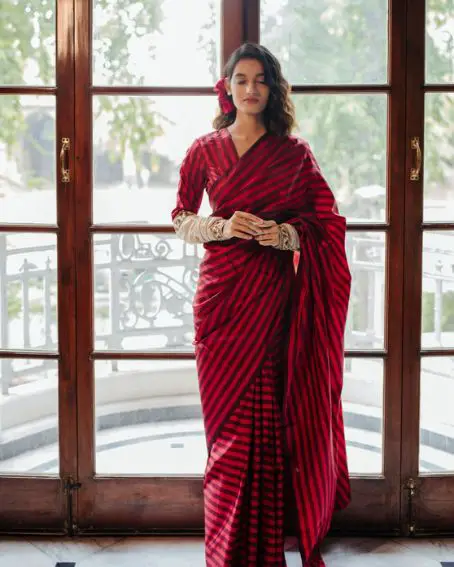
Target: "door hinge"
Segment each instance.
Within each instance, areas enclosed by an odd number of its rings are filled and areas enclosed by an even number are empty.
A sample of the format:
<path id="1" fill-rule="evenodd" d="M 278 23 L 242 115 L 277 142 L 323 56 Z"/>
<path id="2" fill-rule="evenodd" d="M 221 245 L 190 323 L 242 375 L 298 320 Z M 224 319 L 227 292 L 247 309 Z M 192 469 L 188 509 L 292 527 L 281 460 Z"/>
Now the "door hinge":
<path id="1" fill-rule="evenodd" d="M 66 494 L 71 493 L 73 490 L 81 488 L 81 483 L 77 482 L 74 481 L 73 477 L 69 476 L 65 477 L 64 478 L 64 490 Z"/>
<path id="2" fill-rule="evenodd" d="M 80 482 L 76 482 L 72 476 L 67 476 L 63 478 L 63 484 L 64 492 L 66 496 L 67 508 L 67 517 L 65 521 L 65 526 L 67 531 L 69 535 L 75 535 L 77 528 L 77 524 L 74 520 L 74 503 L 73 496 L 74 490 L 78 490 L 82 486 Z"/>
<path id="3" fill-rule="evenodd" d="M 415 507 L 414 498 L 416 494 L 417 489 L 417 485 L 416 480 L 410 477 L 406 481 L 403 486 L 404 490 L 407 490 L 408 494 L 407 507 L 407 527 L 408 535 L 414 535 L 416 530 L 415 511 Z"/>

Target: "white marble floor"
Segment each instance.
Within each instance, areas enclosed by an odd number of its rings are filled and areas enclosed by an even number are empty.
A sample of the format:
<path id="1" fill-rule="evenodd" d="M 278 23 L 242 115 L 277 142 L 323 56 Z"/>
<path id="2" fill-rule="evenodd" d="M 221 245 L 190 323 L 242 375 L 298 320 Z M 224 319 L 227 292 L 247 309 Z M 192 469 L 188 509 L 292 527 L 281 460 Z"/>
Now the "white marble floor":
<path id="1" fill-rule="evenodd" d="M 26 537 L 0 537 L 0 567 L 55 567 L 59 562 L 73 564 L 77 567 L 204 567 L 203 540 L 195 537 L 179 538 L 174 537 L 86 538 L 69 539 Z M 323 550 L 327 567 L 441 567 L 444 562 L 454 562 L 454 539 L 395 539 L 373 538 L 327 538 Z M 301 567 L 301 561 L 295 548 L 289 542 L 286 554 L 288 567 Z"/>

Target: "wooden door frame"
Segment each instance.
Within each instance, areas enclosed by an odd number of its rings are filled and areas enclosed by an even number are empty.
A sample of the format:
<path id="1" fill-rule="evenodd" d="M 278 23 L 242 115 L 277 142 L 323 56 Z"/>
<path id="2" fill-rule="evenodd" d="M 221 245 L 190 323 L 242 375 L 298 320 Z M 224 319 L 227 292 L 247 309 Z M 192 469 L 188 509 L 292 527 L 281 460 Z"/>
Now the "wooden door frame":
<path id="1" fill-rule="evenodd" d="M 92 235 L 101 232 L 174 232 L 173 227 L 145 227 L 92 226 L 92 189 L 91 104 L 92 94 L 173 94 L 176 90 L 180 94 L 206 94 L 212 89 L 109 87 L 91 87 L 91 2 L 76 3 L 75 55 L 76 59 L 76 122 L 78 126 L 78 137 L 76 143 L 76 236 L 78 284 L 77 289 L 77 304 L 80 323 L 77 330 L 78 356 L 77 360 L 79 413 L 78 431 L 79 481 L 82 485 L 75 496 L 78 532 L 114 531 L 125 533 L 136 531 L 203 530 L 203 494 L 201 477 L 181 479 L 162 477 L 107 476 L 95 474 L 94 417 L 94 361 L 104 359 L 194 358 L 194 354 L 180 353 L 165 355 L 155 353 L 93 352 L 92 253 Z M 355 225 L 349 228 L 356 231 L 383 231 L 387 232 L 388 258 L 386 289 L 387 303 L 393 314 L 392 324 L 388 324 L 385 350 L 377 352 L 349 352 L 346 356 L 381 357 L 385 361 L 384 432 L 385 454 L 383 476 L 352 479 L 354 501 L 348 509 L 337 516 L 334 523 L 334 530 L 391 533 L 398 533 L 400 517 L 400 469 L 402 329 L 403 227 L 401 221 L 404 211 L 403 187 L 405 180 L 405 141 L 402 134 L 405 130 L 406 1 L 392 0 L 390 4 L 390 85 L 356 86 L 324 86 L 320 88 L 296 86 L 293 92 L 383 92 L 389 95 L 388 134 L 388 155 L 395 159 L 388 161 L 388 187 L 392 188 L 388 202 L 388 223 Z M 222 27 L 222 58 L 224 64 L 232 51 L 244 41 L 259 41 L 259 0 L 223 0 L 222 14 L 227 24 Z"/>
<path id="2" fill-rule="evenodd" d="M 412 0 L 412 9 L 408 13 L 407 32 L 408 51 L 412 56 L 408 58 L 407 71 L 406 168 L 405 193 L 405 247 L 406 251 L 404 262 L 404 324 L 403 347 L 403 409 L 402 432 L 402 479 L 411 480 L 411 484 L 402 494 L 402 509 L 408 509 L 408 520 L 402 522 L 403 533 L 417 535 L 440 533 L 453 534 L 454 500 L 454 474 L 434 475 L 420 475 L 419 469 L 420 427 L 420 381 L 422 356 L 454 356 L 454 348 L 421 349 L 423 241 L 423 233 L 432 230 L 454 230 L 454 221 L 437 223 L 423 221 L 424 200 L 424 162 L 422 167 L 419 181 L 409 181 L 410 170 L 414 165 L 415 156 L 410 143 L 412 137 L 417 136 L 421 139 L 421 150 L 424 157 L 425 94 L 432 92 L 454 92 L 454 84 L 428 85 L 425 79 L 425 59 L 426 13 L 424 0 Z"/>
<path id="3" fill-rule="evenodd" d="M 54 233 L 57 237 L 58 279 L 58 352 L 15 350 L 0 350 L 0 358 L 18 359 L 55 360 L 59 368 L 58 414 L 60 475 L 29 476 L 25 474 L 12 475 L 0 474 L 0 531 L 8 533 L 25 532 L 67 533 L 71 530 L 70 493 L 67 489 L 77 472 L 76 399 L 75 342 L 75 275 L 74 252 L 74 180 L 63 184 L 59 174 L 61 165 L 59 155 L 62 137 L 69 138 L 71 145 L 68 155 L 70 172 L 74 171 L 73 143 L 74 139 L 74 45 L 73 39 L 74 25 L 73 0 L 56 0 L 56 87 L 34 87 L 24 86 L 0 87 L 0 94 L 39 95 L 54 95 L 56 102 L 56 138 L 55 153 L 57 177 L 56 181 L 57 215 L 56 224 L 0 224 L 0 231 L 10 233 Z"/>

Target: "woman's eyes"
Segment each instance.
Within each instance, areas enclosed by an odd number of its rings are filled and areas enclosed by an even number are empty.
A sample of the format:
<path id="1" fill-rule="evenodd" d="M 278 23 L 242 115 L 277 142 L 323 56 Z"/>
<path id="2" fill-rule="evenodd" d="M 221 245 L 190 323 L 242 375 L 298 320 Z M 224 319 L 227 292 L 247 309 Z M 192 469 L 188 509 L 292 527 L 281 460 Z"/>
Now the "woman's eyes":
<path id="1" fill-rule="evenodd" d="M 242 85 L 247 83 L 247 81 L 241 80 L 237 82 L 237 84 Z M 257 83 L 262 85 L 266 85 L 266 83 L 263 79 L 263 81 L 257 81 Z"/>

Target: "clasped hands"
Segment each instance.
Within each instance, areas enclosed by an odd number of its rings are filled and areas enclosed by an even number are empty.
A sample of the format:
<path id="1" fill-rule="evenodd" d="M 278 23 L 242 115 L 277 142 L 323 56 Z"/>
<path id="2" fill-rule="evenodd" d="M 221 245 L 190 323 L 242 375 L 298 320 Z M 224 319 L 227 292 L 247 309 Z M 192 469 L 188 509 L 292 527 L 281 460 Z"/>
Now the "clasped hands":
<path id="1" fill-rule="evenodd" d="M 236 237 L 249 240 L 254 239 L 262 246 L 275 246 L 279 245 L 279 226 L 274 220 L 264 220 L 252 214 L 240 211 L 236 211 L 231 218 L 227 220 L 224 229 L 224 236 L 228 238 Z"/>

